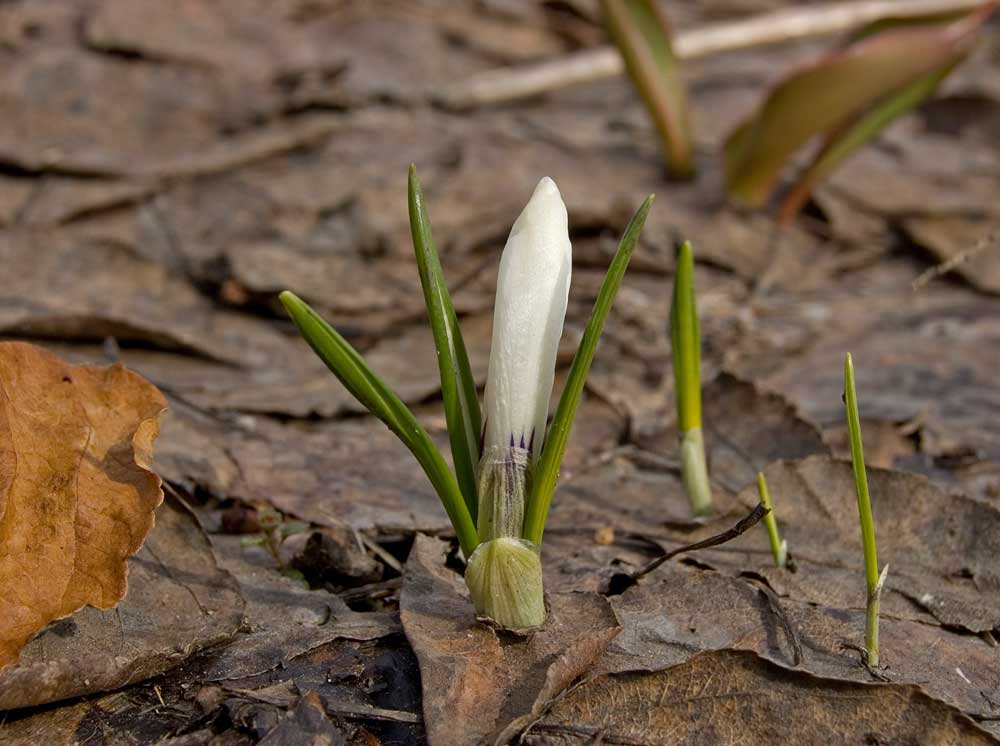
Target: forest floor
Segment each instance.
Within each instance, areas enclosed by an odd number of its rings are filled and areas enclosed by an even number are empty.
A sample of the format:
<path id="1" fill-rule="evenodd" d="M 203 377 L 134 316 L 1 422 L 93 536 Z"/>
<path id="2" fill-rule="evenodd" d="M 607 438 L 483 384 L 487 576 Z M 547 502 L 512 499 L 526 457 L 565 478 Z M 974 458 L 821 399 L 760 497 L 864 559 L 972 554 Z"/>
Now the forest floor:
<path id="1" fill-rule="evenodd" d="M 792 743 L 1000 743 L 1000 303 L 1000 28 L 990 27 L 982 46 L 930 103 L 896 123 L 837 172 L 790 228 L 725 203 L 718 151 L 725 136 L 781 71 L 829 46 L 829 39 L 719 55 L 688 65 L 699 176 L 688 184 L 666 180 L 653 127 L 624 77 L 570 88 L 542 97 L 456 113 L 436 104 L 447 87 L 481 70 L 551 58 L 605 42 L 593 2 L 364 3 L 333 0 L 186 0 L 175 2 L 13 0 L 0 3 L 0 267 L 0 334 L 41 344 L 74 363 L 123 363 L 161 388 L 170 403 L 154 453 L 166 496 L 146 545 L 130 563 L 130 593 L 115 611 L 84 610 L 46 628 L 0 676 L 0 740 L 5 744 L 472 744 L 521 738 L 527 744 Z M 416 163 L 475 373 L 486 375 L 497 259 L 511 224 L 541 175 L 554 177 L 568 206 L 574 249 L 573 283 L 556 387 L 558 391 L 621 231 L 648 192 L 658 194 L 596 357 L 553 504 L 542 552 L 551 621 L 530 639 L 509 637 L 475 623 L 445 512 L 411 455 L 316 360 L 277 304 L 277 292 L 289 288 L 316 307 L 365 354 L 442 445 L 446 442 L 436 359 L 409 237 L 405 174 Z M 667 320 L 675 246 L 693 241 L 704 349 L 706 437 L 719 515 L 708 523 L 691 521 L 679 475 Z M 861 666 L 865 597 L 860 538 L 841 395 L 844 353 L 854 354 L 880 559 L 890 567 L 882 604 L 883 672 Z M 761 527 L 719 547 L 674 559 L 626 589 L 619 579 L 661 553 L 726 529 L 755 505 L 757 471 L 765 471 L 795 569 L 776 569 Z M 675 5 L 681 29 L 780 7 L 774 0 L 716 0 Z M 273 554 L 258 538 L 269 520 L 286 539 Z M 972 249 L 955 270 L 918 281 L 923 272 Z"/>

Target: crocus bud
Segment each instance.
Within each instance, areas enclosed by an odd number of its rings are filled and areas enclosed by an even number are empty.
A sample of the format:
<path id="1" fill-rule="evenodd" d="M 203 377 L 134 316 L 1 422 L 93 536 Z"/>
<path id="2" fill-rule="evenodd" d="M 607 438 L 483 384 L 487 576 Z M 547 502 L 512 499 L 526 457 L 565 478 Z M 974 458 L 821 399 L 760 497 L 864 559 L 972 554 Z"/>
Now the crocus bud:
<path id="1" fill-rule="evenodd" d="M 485 392 L 483 446 L 479 469 L 479 505 L 477 529 L 481 543 L 469 560 L 466 578 L 478 613 L 511 630 L 541 625 L 545 618 L 540 560 L 537 546 L 520 538 L 531 468 L 541 452 L 554 375 L 555 362 L 566 310 L 571 272 L 571 248 L 566 207 L 553 180 L 543 177 L 512 229 L 500 261 L 494 317 L 491 353 Z"/>
<path id="2" fill-rule="evenodd" d="M 493 526 L 481 540 L 501 535 L 520 536 L 520 520 L 491 515 L 495 512 L 520 512 L 523 519 L 524 474 L 541 451 L 554 376 L 555 361 L 566 310 L 571 273 L 571 248 L 566 207 L 554 182 L 546 177 L 539 182 L 527 205 L 514 224 L 500 260 L 490 358 L 485 393 L 485 416 L 480 481 L 489 480 L 488 490 L 480 489 L 481 515 Z M 500 487 L 506 503 L 520 491 L 520 499 L 508 510 L 484 492 L 497 492 Z"/>

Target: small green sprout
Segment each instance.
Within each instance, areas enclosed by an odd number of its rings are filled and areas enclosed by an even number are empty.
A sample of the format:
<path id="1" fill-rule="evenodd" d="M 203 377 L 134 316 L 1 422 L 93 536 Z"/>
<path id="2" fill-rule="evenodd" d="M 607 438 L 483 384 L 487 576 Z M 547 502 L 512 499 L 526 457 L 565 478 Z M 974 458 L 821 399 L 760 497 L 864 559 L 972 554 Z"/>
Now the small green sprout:
<path id="1" fill-rule="evenodd" d="M 712 513 L 712 498 L 705 455 L 701 413 L 700 339 L 695 296 L 693 251 L 689 242 L 685 242 L 679 250 L 673 293 L 671 315 L 672 354 L 677 408 L 677 420 L 680 434 L 682 473 L 683 482 L 695 515 L 704 516 Z"/>
<path id="2" fill-rule="evenodd" d="M 304 338 L 355 398 L 386 425 L 412 452 L 438 494 L 454 528 L 467 563 L 465 579 L 478 615 L 505 629 L 531 629 L 545 620 L 540 548 L 544 527 L 567 441 L 604 324 L 650 208 L 652 195 L 639 208 L 626 230 L 600 290 L 549 429 L 545 427 L 570 283 L 571 257 L 567 211 L 554 181 L 543 177 L 511 231 L 500 262 L 491 352 L 482 411 L 461 332 L 431 233 L 422 191 L 412 165 L 409 176 L 409 212 L 411 232 L 427 311 L 436 346 L 454 472 L 403 401 L 376 375 L 352 346 L 305 303 L 287 290 L 279 297 Z"/>
<path id="3" fill-rule="evenodd" d="M 867 602 L 865 647 L 868 666 L 876 669 L 879 665 L 879 639 L 878 635 L 880 600 L 888 569 L 888 564 L 879 572 L 873 519 L 865 467 L 852 357 L 848 352 L 845 362 L 845 401 L 854 476 L 861 526 L 867 589 Z"/>
<path id="4" fill-rule="evenodd" d="M 769 511 L 764 518 L 765 525 L 767 529 L 776 566 L 783 569 L 787 563 L 787 542 L 780 537 L 776 519 L 774 514 L 768 487 L 763 472 L 758 472 L 758 489 L 761 504 Z"/>

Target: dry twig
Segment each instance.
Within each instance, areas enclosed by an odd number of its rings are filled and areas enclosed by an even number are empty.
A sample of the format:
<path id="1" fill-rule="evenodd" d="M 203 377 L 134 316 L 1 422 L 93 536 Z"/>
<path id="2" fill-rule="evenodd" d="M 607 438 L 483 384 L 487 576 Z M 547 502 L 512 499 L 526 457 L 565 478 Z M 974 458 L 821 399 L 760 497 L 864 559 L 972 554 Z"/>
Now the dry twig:
<path id="1" fill-rule="evenodd" d="M 674 42 L 674 52 L 679 59 L 692 59 L 754 47 L 772 45 L 852 30 L 886 17 L 914 17 L 967 10 L 983 5 L 982 0 L 856 0 L 852 2 L 784 9 L 737 21 L 711 24 L 677 33 Z M 607 46 L 582 51 L 539 63 L 497 69 L 474 75 L 445 88 L 437 97 L 439 103 L 449 109 L 466 109 L 518 100 L 577 84 L 595 82 L 620 75 L 625 71 L 621 56 L 615 48 Z"/>

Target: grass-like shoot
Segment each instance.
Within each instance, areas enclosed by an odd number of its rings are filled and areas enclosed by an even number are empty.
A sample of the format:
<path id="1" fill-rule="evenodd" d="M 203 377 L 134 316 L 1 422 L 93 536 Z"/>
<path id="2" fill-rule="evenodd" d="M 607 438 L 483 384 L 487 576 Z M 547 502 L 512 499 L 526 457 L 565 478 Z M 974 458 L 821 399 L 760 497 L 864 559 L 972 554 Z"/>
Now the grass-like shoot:
<path id="1" fill-rule="evenodd" d="M 772 552 L 776 566 L 783 569 L 787 563 L 787 542 L 781 538 L 774 513 L 769 490 L 763 472 L 758 472 L 758 489 L 760 502 L 768 512 L 764 517 L 764 521 L 769 537 Z"/>
<path id="2" fill-rule="evenodd" d="M 409 213 L 413 242 L 426 306 L 435 341 L 454 473 L 407 406 L 374 372 L 352 346 L 303 301 L 287 290 L 279 297 L 307 342 L 358 401 L 385 423 L 413 453 L 443 503 L 467 560 L 466 581 L 478 616 L 505 629 L 520 630 L 541 626 L 545 618 L 540 549 L 545 523 L 571 427 L 604 324 L 650 208 L 652 195 L 643 203 L 628 226 L 604 280 L 548 431 L 546 422 L 571 278 L 571 249 L 566 208 L 554 181 L 543 177 L 512 229 L 500 261 L 490 359 L 482 411 L 461 332 L 431 233 L 423 194 L 412 165 L 409 176 Z"/>
<path id="3" fill-rule="evenodd" d="M 873 519 L 865 467 L 852 357 L 848 352 L 845 362 L 845 402 L 853 469 L 861 526 L 867 593 L 865 648 L 867 666 L 874 668 L 879 668 L 879 638 L 878 634 L 881 592 L 884 585 L 888 569 L 888 564 L 879 572 Z"/>
<path id="4" fill-rule="evenodd" d="M 693 252 L 689 242 L 684 242 L 678 253 L 670 319 L 677 414 L 677 420 L 680 436 L 682 479 L 694 514 L 698 516 L 709 515 L 712 511 L 712 498 L 705 454 L 701 411 L 700 341 L 694 284 L 694 269 Z"/>

